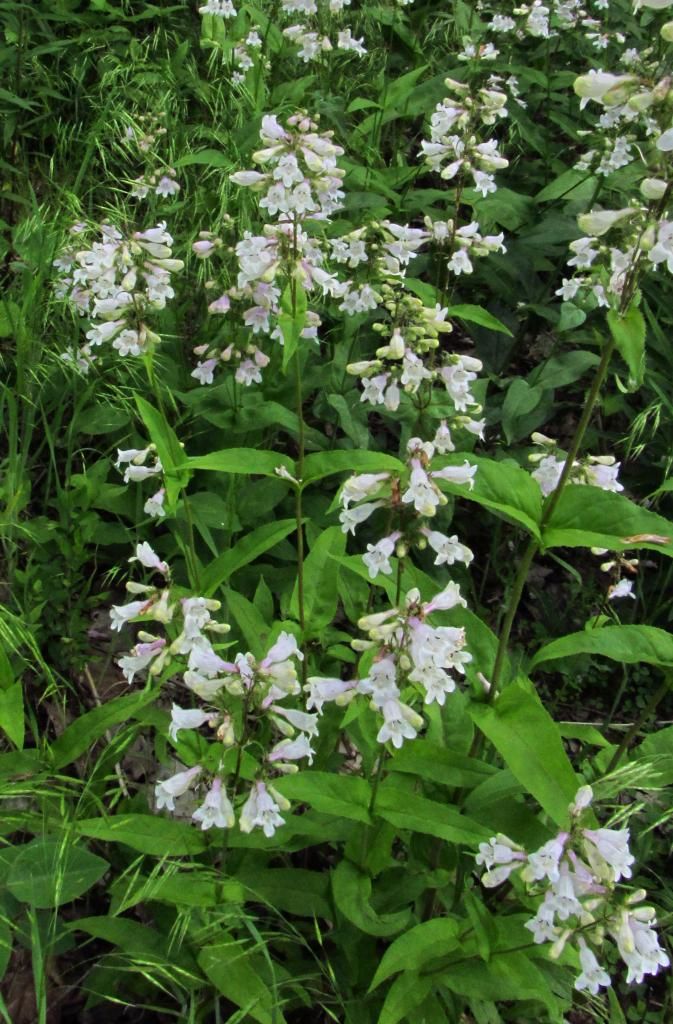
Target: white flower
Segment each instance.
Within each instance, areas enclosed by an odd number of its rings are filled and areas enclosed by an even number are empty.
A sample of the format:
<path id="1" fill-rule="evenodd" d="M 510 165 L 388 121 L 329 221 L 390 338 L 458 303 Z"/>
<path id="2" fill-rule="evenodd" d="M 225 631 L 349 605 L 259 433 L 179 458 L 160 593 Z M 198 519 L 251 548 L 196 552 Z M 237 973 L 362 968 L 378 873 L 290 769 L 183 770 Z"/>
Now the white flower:
<path id="1" fill-rule="evenodd" d="M 632 874 L 631 865 L 636 861 L 629 849 L 629 830 L 625 828 L 619 830 L 600 828 L 596 830 L 584 829 L 582 834 L 597 851 L 601 858 L 610 867 L 614 882 L 619 881 L 621 877 L 630 878 Z M 597 866 L 592 859 L 592 867 L 596 870 Z M 591 849 L 586 852 L 592 858 Z"/>
<path id="2" fill-rule="evenodd" d="M 368 574 L 371 579 L 375 579 L 379 572 L 389 576 L 392 572 L 392 567 L 390 561 L 390 557 L 394 553 L 396 541 L 400 534 L 397 534 L 385 537 L 374 545 L 367 543 L 367 553 L 363 555 L 363 561 L 368 569 Z"/>
<path id="3" fill-rule="evenodd" d="M 594 953 L 580 936 L 580 962 L 582 969 L 574 984 L 575 989 L 581 991 L 587 989 L 592 995 L 597 995 L 601 987 L 611 986 L 611 980 L 609 975 L 599 964 Z"/>
<path id="4" fill-rule="evenodd" d="M 390 740 L 396 749 L 400 749 L 405 739 L 414 739 L 423 724 L 423 718 L 409 707 L 396 699 L 389 699 L 384 702 L 382 709 L 384 722 L 377 735 L 377 740 L 380 744 Z"/>
<path id="5" fill-rule="evenodd" d="M 284 820 L 280 814 L 280 808 L 274 800 L 263 782 L 256 782 L 253 786 L 249 796 L 240 813 L 239 824 L 241 831 L 245 833 L 250 833 L 254 827 L 261 827 L 267 839 L 274 835 L 276 828 L 284 824 Z"/>
<path id="6" fill-rule="evenodd" d="M 144 513 L 154 518 L 159 518 L 165 516 L 164 504 L 165 498 L 165 491 L 162 487 L 157 493 L 149 498 L 145 503 L 143 507 Z"/>
<path id="7" fill-rule="evenodd" d="M 220 779 L 216 777 L 202 804 L 192 815 L 193 821 L 200 822 L 202 830 L 207 830 L 214 826 L 223 829 L 232 827 L 236 821 L 233 807 L 227 796 Z"/>
<path id="8" fill-rule="evenodd" d="M 159 557 L 154 551 L 149 543 L 143 542 L 136 545 L 136 555 L 129 558 L 129 562 L 133 562 L 137 560 L 146 568 L 155 570 L 164 575 L 168 575 L 169 569 L 167 563 L 161 561 Z"/>
<path id="9" fill-rule="evenodd" d="M 350 509 L 345 508 L 340 512 L 339 517 L 342 527 L 342 531 L 345 533 L 351 532 L 354 536 L 356 527 L 366 520 L 376 509 L 382 506 L 383 502 L 378 501 L 363 504 Z"/>
<path id="10" fill-rule="evenodd" d="M 470 564 L 474 557 L 472 551 L 459 541 L 457 535 L 448 537 L 437 531 L 424 531 L 430 546 L 437 554 L 434 564 L 439 565 L 445 564 L 452 565 L 457 561 L 462 562 L 466 565 Z"/>
<path id="11" fill-rule="evenodd" d="M 343 508 L 347 509 L 351 503 L 360 501 L 375 494 L 379 489 L 384 480 L 388 480 L 391 475 L 387 473 L 381 473 L 377 474 L 366 474 L 354 475 L 347 480 L 342 489 L 340 498 Z"/>
<path id="12" fill-rule="evenodd" d="M 559 460 L 552 454 L 541 459 L 536 469 L 532 472 L 532 476 L 540 486 L 542 493 L 545 497 L 552 493 L 557 487 L 565 464 L 565 460 Z"/>
<path id="13" fill-rule="evenodd" d="M 270 711 L 284 719 L 294 728 L 306 733 L 310 737 L 317 735 L 318 731 L 318 715 L 314 714 L 310 714 L 298 710 L 285 708 L 277 704 L 270 706 Z"/>
<path id="14" fill-rule="evenodd" d="M 432 471 L 430 475 L 435 480 L 444 480 L 455 484 L 462 485 L 467 484 L 471 491 L 474 486 L 474 480 L 477 470 L 477 465 L 471 465 L 466 459 L 462 466 L 450 466 L 438 471 Z"/>
<path id="15" fill-rule="evenodd" d="M 142 614 L 148 610 L 148 600 L 133 601 L 123 606 L 111 606 L 110 613 L 111 626 L 113 630 L 120 631 L 123 625 Z"/>
<path id="16" fill-rule="evenodd" d="M 408 504 L 413 503 L 415 510 L 422 516 L 434 516 L 436 507 L 440 504 L 442 497 L 418 459 L 414 458 L 411 461 L 412 470 L 410 475 L 409 486 L 402 496 L 402 502 Z"/>
<path id="17" fill-rule="evenodd" d="M 204 712 L 197 709 L 184 709 L 173 703 L 171 713 L 171 723 L 169 729 L 169 736 L 175 743 L 177 740 L 178 732 L 183 729 L 195 729 L 199 728 L 212 717 L 210 713 Z"/>
<path id="18" fill-rule="evenodd" d="M 444 454 L 456 450 L 452 440 L 451 433 L 446 420 L 442 420 L 433 439 L 433 443 L 434 447 L 439 454 Z"/>
<path id="19" fill-rule="evenodd" d="M 567 833 L 561 833 L 560 835 L 550 840 L 535 852 L 529 855 L 527 864 L 521 876 L 527 881 L 539 881 L 547 877 L 551 882 L 559 881 L 559 862 L 565 850 L 565 845 L 568 837 Z"/>
<path id="20" fill-rule="evenodd" d="M 608 588 L 607 595 L 608 600 L 613 600 L 623 598 L 631 598 L 635 600 L 636 596 L 633 592 L 633 581 L 626 579 L 620 579 L 617 583 L 612 585 Z"/>
<path id="21" fill-rule="evenodd" d="M 315 708 L 320 715 L 324 703 L 333 701 L 338 705 L 348 703 L 356 693 L 356 683 L 352 681 L 345 681 L 335 678 L 309 677 L 306 688 L 308 692 L 306 703 L 308 710 Z"/>
<path id="22" fill-rule="evenodd" d="M 155 788 L 156 810 L 165 808 L 171 812 L 175 809 L 174 799 L 187 792 L 193 782 L 203 770 L 199 764 L 192 768 L 176 774 L 166 779 L 156 783 Z"/>
<path id="23" fill-rule="evenodd" d="M 164 175 L 160 179 L 155 189 L 156 194 L 162 197 L 167 197 L 176 194 L 180 191 L 180 185 L 175 179 Z"/>
<path id="24" fill-rule="evenodd" d="M 313 762 L 313 755 L 315 752 L 311 747 L 309 739 L 303 732 L 295 739 L 287 738 L 282 740 L 273 747 L 267 758 L 269 762 L 298 760 L 306 757 L 310 766 Z"/>

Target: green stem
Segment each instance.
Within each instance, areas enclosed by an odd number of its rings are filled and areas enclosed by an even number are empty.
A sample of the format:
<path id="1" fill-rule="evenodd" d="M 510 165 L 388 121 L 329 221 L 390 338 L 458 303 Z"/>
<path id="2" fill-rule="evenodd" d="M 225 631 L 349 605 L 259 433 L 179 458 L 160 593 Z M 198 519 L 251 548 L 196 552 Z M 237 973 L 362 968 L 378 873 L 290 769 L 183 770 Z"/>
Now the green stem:
<path id="1" fill-rule="evenodd" d="M 557 486 L 548 498 L 543 508 L 540 523 L 540 533 L 550 519 L 567 484 L 575 461 L 580 449 L 609 367 L 610 362 L 615 346 L 614 340 L 610 339 L 605 346 L 580 419 L 574 436 Z M 498 694 L 501 683 L 501 677 L 513 625 L 533 559 L 543 545 L 534 537 L 529 540 L 518 567 L 513 583 L 498 643 L 491 679 L 491 686 L 488 696 L 489 703 L 493 701 Z"/>
<path id="2" fill-rule="evenodd" d="M 643 710 L 621 741 L 608 766 L 606 774 L 612 772 L 617 766 L 644 724 L 664 697 L 668 694 L 673 685 L 673 673 L 667 673 L 662 683 L 652 696 Z"/>

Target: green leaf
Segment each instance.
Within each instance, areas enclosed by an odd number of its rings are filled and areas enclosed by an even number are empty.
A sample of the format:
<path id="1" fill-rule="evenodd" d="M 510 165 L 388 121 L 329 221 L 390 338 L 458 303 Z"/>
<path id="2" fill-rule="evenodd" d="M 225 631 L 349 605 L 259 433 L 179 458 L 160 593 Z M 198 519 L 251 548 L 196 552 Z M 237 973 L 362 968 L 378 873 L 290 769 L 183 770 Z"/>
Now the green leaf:
<path id="1" fill-rule="evenodd" d="M 111 727 L 127 720 L 155 699 L 157 695 L 157 689 L 147 689 L 141 692 L 122 696 L 113 700 L 82 715 L 66 729 L 50 747 L 53 768 L 57 770 L 71 763 L 91 748 L 96 741 Z"/>
<path id="2" fill-rule="evenodd" d="M 549 390 L 540 384 L 532 386 L 520 378 L 515 378 L 507 391 L 503 405 L 502 414 L 502 423 L 506 438 L 510 444 L 527 436 L 546 419 L 547 409 L 545 400 L 550 394 Z M 542 407 L 542 416 L 539 414 Z"/>
<path id="3" fill-rule="evenodd" d="M 598 355 L 594 352 L 582 350 L 573 350 L 551 357 L 540 367 L 535 369 L 529 376 L 529 383 L 554 389 L 574 382 L 579 379 L 590 369 L 594 368 L 600 361 Z"/>
<path id="4" fill-rule="evenodd" d="M 174 506 L 180 491 L 188 483 L 189 475 L 186 466 L 187 461 L 186 456 L 177 436 L 165 419 L 164 415 L 139 395 L 135 396 L 138 410 L 161 461 L 166 489 L 166 497 L 170 506 Z"/>
<path id="5" fill-rule="evenodd" d="M 265 524 L 245 535 L 232 547 L 221 554 L 207 565 L 201 579 L 201 592 L 206 596 L 210 596 L 235 572 L 275 546 L 296 528 L 296 521 L 292 519 L 285 519 Z"/>
<path id="6" fill-rule="evenodd" d="M 534 1000 L 543 1004 L 554 1014 L 553 1020 L 558 1021 L 559 1004 L 552 993 L 547 980 L 538 967 L 523 952 L 493 953 L 487 964 L 475 958 L 463 959 L 447 968 L 436 978 L 436 982 L 446 986 L 457 994 L 468 997 L 476 997 L 481 1000 L 508 1001 Z"/>
<path id="7" fill-rule="evenodd" d="M 285 1024 L 285 1018 L 279 1007 L 278 994 L 264 980 L 269 973 L 268 962 L 261 952 L 246 949 L 242 941 L 229 938 L 215 945 L 204 947 L 198 955 L 198 964 L 220 993 L 260 1024 Z"/>
<path id="8" fill-rule="evenodd" d="M 478 305 L 468 304 L 457 304 L 459 305 L 449 306 L 447 310 L 447 316 L 478 324 L 478 325 L 507 335 L 513 337 L 511 330 L 501 321 L 482 307 Z"/>
<path id="9" fill-rule="evenodd" d="M 24 723 L 23 690 L 21 682 L 17 682 L 8 688 L 0 691 L 0 727 L 18 749 L 22 749 L 24 737 Z"/>
<path id="10" fill-rule="evenodd" d="M 260 475 L 273 477 L 277 476 L 276 469 L 282 466 L 292 475 L 295 471 L 294 461 L 285 455 L 251 448 L 232 448 L 200 456 L 189 457 L 186 461 L 188 468 L 224 473 L 247 475 Z"/>
<path id="11" fill-rule="evenodd" d="M 350 861 L 343 859 L 331 873 L 332 888 L 335 904 L 345 918 L 366 934 L 381 937 L 397 934 L 408 925 L 411 911 L 407 910 L 381 915 L 377 914 L 370 903 L 372 884 L 370 878 Z"/>
<path id="12" fill-rule="evenodd" d="M 411 774 L 423 779 L 452 787 L 471 788 L 491 777 L 498 770 L 482 761 L 455 752 L 425 739 L 415 739 L 404 743 L 401 749 L 395 752 L 390 762 L 391 771 Z"/>
<path id="13" fill-rule="evenodd" d="M 633 302 L 624 316 L 620 316 L 618 312 L 612 309 L 607 311 L 607 322 L 618 351 L 628 366 L 631 378 L 639 385 L 643 383 L 646 324 L 642 313 Z"/>
<path id="14" fill-rule="evenodd" d="M 274 910 L 285 911 L 300 916 L 331 918 L 333 912 L 328 898 L 329 877 L 326 872 L 313 871 L 300 868 L 278 868 L 264 869 L 255 867 L 236 873 L 236 881 L 246 887 L 245 900 L 264 903 Z"/>
<path id="15" fill-rule="evenodd" d="M 91 936 L 113 944 L 130 956 L 151 962 L 166 963 L 196 972 L 196 963 L 186 951 L 172 944 L 169 936 L 163 934 L 143 923 L 121 916 L 82 917 L 72 922 L 69 926 L 72 930 L 81 931 Z"/>
<path id="16" fill-rule="evenodd" d="M 8 890 L 17 899 L 38 908 L 50 908 L 75 900 L 98 882 L 108 869 L 108 862 L 91 853 L 84 847 L 54 840 L 38 838 L 22 847 L 10 866 L 6 881 Z"/>
<path id="17" fill-rule="evenodd" d="M 562 547 L 601 547 L 616 551 L 639 548 L 649 549 L 673 557 L 673 522 L 642 508 L 621 494 L 586 485 L 569 485 L 563 491 L 560 498 L 544 531 L 543 542 L 545 548 Z"/>
<path id="18" fill-rule="evenodd" d="M 284 373 L 297 349 L 306 320 L 307 306 L 306 294 L 300 283 L 295 279 L 285 290 L 281 298 L 281 312 L 278 317 L 278 321 L 283 337 L 284 343 L 283 347 L 282 366 Z M 292 287 L 294 287 L 294 303 L 292 297 Z"/>
<path id="19" fill-rule="evenodd" d="M 542 497 L 539 486 L 525 470 L 511 462 L 498 462 L 486 457 L 478 457 L 471 453 L 452 453 L 452 455 L 434 459 L 433 465 L 438 467 L 462 465 L 466 461 L 478 466 L 472 491 L 466 486 L 438 480 L 438 484 L 442 490 L 486 507 L 500 517 L 519 524 L 536 538 L 540 537 L 538 525 L 541 517 Z"/>
<path id="20" fill-rule="evenodd" d="M 257 658 L 261 657 L 265 650 L 271 626 L 265 622 L 260 613 L 253 603 L 236 591 L 226 587 L 224 594 L 228 609 L 235 621 L 249 650 Z"/>
<path id="21" fill-rule="evenodd" d="M 4 338 L 11 337 L 17 329 L 22 320 L 21 311 L 18 305 L 13 301 L 3 298 L 0 302 L 0 338 Z"/>
<path id="22" fill-rule="evenodd" d="M 406 790 L 399 787 L 393 773 L 379 789 L 376 800 L 375 813 L 401 830 L 407 830 L 437 837 L 451 843 L 474 846 L 488 838 L 490 833 L 485 827 L 463 814 L 453 806 L 428 799 L 417 794 L 410 795 Z"/>
<path id="23" fill-rule="evenodd" d="M 552 201 L 561 198 L 568 197 L 577 186 L 582 184 L 590 178 L 586 171 L 580 171 L 572 168 L 565 171 L 546 186 L 538 193 L 534 197 L 536 203 L 540 203 Z"/>
<path id="24" fill-rule="evenodd" d="M 385 453 L 370 451 L 346 450 L 333 450 L 335 451 L 314 453 L 307 456 L 304 462 L 303 486 L 313 483 L 328 476 L 343 472 L 364 473 L 395 472 L 399 473 L 404 471 L 405 466 L 399 459 Z"/>
<path id="25" fill-rule="evenodd" d="M 194 829 L 188 824 L 169 818 L 154 815 L 131 813 L 98 818 L 82 819 L 75 823 L 75 828 L 80 835 L 108 842 L 121 843 L 139 852 L 158 856 L 171 855 L 179 855 L 202 852 L 206 846 L 206 840 L 203 833 Z"/>
<path id="26" fill-rule="evenodd" d="M 289 775 L 274 781 L 274 786 L 283 795 L 293 801 L 301 801 L 321 812 L 365 823 L 372 824 L 369 809 L 372 789 L 366 780 L 357 776 L 332 774 L 328 772 L 303 771 L 296 775 Z"/>
<path id="27" fill-rule="evenodd" d="M 397 938 L 386 951 L 377 969 L 370 986 L 370 992 L 394 974 L 403 971 L 414 971 L 419 969 L 431 960 L 444 956 L 459 945 L 460 941 L 457 922 L 452 919 L 444 917 L 434 919 L 418 924 Z"/>
<path id="28" fill-rule="evenodd" d="M 333 526 L 321 531 L 304 562 L 304 610 L 307 634 L 314 636 L 333 621 L 338 602 L 338 577 L 339 567 L 336 559 L 344 555 L 346 544 L 346 536 L 340 526 Z M 299 590 L 296 582 L 290 604 L 290 614 L 299 621 Z"/>
<path id="29" fill-rule="evenodd" d="M 416 1019 L 413 1012 L 423 1001 L 434 987 L 435 981 L 410 972 L 400 975 L 391 986 L 386 996 L 377 1024 L 398 1024 L 402 1020 L 411 1021 Z"/>
<path id="30" fill-rule="evenodd" d="M 499 696 L 494 705 L 472 704 L 469 710 L 476 725 L 493 744 L 514 776 L 536 800 L 557 825 L 564 829 L 568 824 L 568 808 L 576 794 L 578 782 L 564 749 L 559 729 L 545 708 L 528 680 L 519 679 L 508 686 Z"/>
<path id="31" fill-rule="evenodd" d="M 579 654 L 599 655 L 627 664 L 645 663 L 661 666 L 673 666 L 673 634 L 655 627 L 644 625 L 607 625 L 603 627 L 580 631 L 554 640 L 540 648 L 532 658 L 530 667 L 534 668 L 545 662 Z"/>
<path id="32" fill-rule="evenodd" d="M 216 168 L 233 168 L 234 164 L 230 156 L 225 153 L 218 150 L 208 148 L 192 153 L 190 153 L 174 160 L 174 166 L 179 167 L 195 165 L 203 165 Z"/>

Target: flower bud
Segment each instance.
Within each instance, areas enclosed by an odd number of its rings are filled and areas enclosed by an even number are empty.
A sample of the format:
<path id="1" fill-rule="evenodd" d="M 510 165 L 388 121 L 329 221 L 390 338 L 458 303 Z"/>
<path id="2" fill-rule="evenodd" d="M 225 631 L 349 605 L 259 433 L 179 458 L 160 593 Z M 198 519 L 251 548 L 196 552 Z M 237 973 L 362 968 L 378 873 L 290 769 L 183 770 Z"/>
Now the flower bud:
<path id="1" fill-rule="evenodd" d="M 657 200 L 663 197 L 667 187 L 666 180 L 655 178 L 645 178 L 640 185 L 640 192 L 647 200 Z"/>
<path id="2" fill-rule="evenodd" d="M 632 208 L 624 208 L 619 210 L 608 210 L 594 211 L 578 216 L 577 220 L 579 228 L 584 234 L 595 237 L 599 237 L 606 233 L 617 223 L 627 217 L 633 216 L 636 211 Z"/>

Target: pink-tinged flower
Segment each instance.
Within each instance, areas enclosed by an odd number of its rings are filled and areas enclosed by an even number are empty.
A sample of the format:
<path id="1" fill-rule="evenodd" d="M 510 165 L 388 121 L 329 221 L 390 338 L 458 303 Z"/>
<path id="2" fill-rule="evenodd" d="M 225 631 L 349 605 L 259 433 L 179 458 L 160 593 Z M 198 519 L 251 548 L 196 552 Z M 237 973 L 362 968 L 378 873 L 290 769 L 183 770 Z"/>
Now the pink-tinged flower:
<path id="1" fill-rule="evenodd" d="M 192 768 L 176 774 L 166 779 L 156 783 L 155 788 L 156 810 L 165 808 L 170 811 L 175 810 L 175 798 L 185 794 L 203 770 L 199 764 Z"/>
<path id="2" fill-rule="evenodd" d="M 232 827 L 236 821 L 233 807 L 224 790 L 220 777 L 215 777 L 202 805 L 192 814 L 193 821 L 200 822 L 202 830 L 206 830 L 214 826 L 223 829 Z"/>

